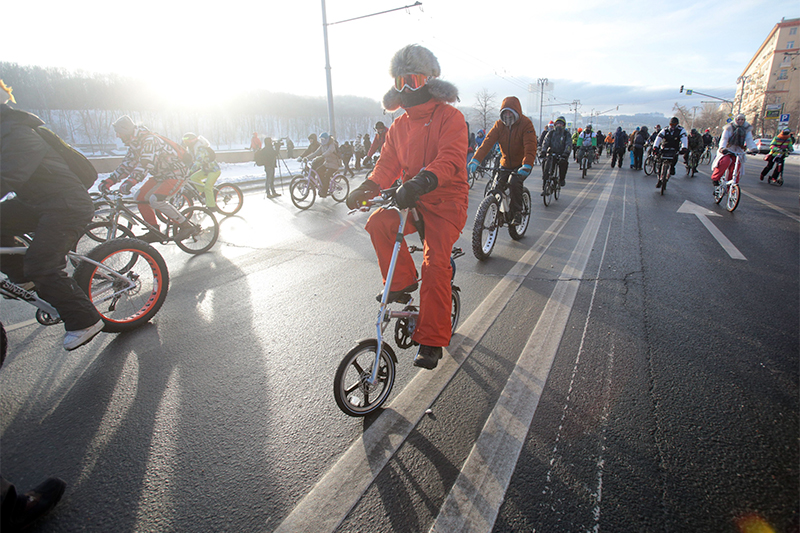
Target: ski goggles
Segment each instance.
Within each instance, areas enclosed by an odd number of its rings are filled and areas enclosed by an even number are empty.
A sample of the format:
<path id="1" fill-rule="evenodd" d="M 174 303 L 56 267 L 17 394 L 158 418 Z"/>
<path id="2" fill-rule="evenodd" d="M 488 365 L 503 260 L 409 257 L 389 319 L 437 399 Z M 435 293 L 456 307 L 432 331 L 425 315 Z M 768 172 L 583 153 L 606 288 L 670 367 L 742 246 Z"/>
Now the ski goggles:
<path id="1" fill-rule="evenodd" d="M 410 74 L 403 76 L 399 76 L 395 78 L 395 88 L 398 92 L 402 92 L 407 86 L 410 90 L 415 91 L 427 84 L 429 77 L 421 74 Z"/>

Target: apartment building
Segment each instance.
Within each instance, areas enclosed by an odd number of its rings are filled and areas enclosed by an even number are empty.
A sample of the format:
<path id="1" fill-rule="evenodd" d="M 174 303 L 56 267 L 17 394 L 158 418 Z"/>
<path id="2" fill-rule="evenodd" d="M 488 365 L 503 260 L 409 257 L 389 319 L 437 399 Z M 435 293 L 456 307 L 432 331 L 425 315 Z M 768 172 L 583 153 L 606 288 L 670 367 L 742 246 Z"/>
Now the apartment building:
<path id="1" fill-rule="evenodd" d="M 788 19 L 784 18 L 776 24 L 737 80 L 737 91 L 733 109 L 745 113 L 748 121 L 752 124 L 757 135 L 767 136 L 774 135 L 779 125 L 781 116 L 790 115 L 789 125 L 795 133 L 800 125 L 800 56 L 800 18 Z"/>

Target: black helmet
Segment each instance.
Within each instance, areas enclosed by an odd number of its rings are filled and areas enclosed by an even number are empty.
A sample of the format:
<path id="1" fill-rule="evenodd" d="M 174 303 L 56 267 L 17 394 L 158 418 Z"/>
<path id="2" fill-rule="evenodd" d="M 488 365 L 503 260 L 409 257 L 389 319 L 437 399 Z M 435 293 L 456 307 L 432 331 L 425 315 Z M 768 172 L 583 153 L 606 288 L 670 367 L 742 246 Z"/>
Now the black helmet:
<path id="1" fill-rule="evenodd" d="M 555 121 L 555 125 L 556 124 L 560 122 L 565 126 L 566 126 L 566 121 L 564 117 L 563 116 L 559 116 Z"/>
<path id="2" fill-rule="evenodd" d="M 679 120 L 678 117 L 673 116 L 670 120 L 670 125 L 677 125 L 679 124 Z"/>

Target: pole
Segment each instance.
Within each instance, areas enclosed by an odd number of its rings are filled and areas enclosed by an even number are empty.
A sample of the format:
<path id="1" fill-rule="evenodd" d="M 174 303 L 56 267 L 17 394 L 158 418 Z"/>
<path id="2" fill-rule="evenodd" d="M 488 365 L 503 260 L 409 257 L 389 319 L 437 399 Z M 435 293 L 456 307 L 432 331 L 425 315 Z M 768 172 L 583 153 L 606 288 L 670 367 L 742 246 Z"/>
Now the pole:
<path id="1" fill-rule="evenodd" d="M 540 86 L 540 111 L 539 130 L 539 135 L 541 135 L 542 129 L 543 100 L 544 88 L 548 81 L 548 78 L 539 78 L 538 83 Z"/>
<path id="2" fill-rule="evenodd" d="M 321 0 L 323 25 L 325 61 L 325 65 L 327 86 L 328 114 L 330 135 L 335 138 L 336 136 L 335 127 L 334 108 L 332 86 L 331 69 L 329 57 L 329 49 L 328 42 L 326 6 L 325 0 Z"/>

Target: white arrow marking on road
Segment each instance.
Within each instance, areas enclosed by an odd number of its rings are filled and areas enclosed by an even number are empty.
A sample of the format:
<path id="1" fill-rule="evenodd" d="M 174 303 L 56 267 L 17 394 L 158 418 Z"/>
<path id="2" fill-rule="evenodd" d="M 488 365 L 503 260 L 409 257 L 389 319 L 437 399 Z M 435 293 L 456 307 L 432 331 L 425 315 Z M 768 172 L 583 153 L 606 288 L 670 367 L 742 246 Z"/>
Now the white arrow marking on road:
<path id="1" fill-rule="evenodd" d="M 732 259 L 743 260 L 747 259 L 731 242 L 707 217 L 710 216 L 723 216 L 686 200 L 676 212 L 694 214 L 729 255 Z"/>

